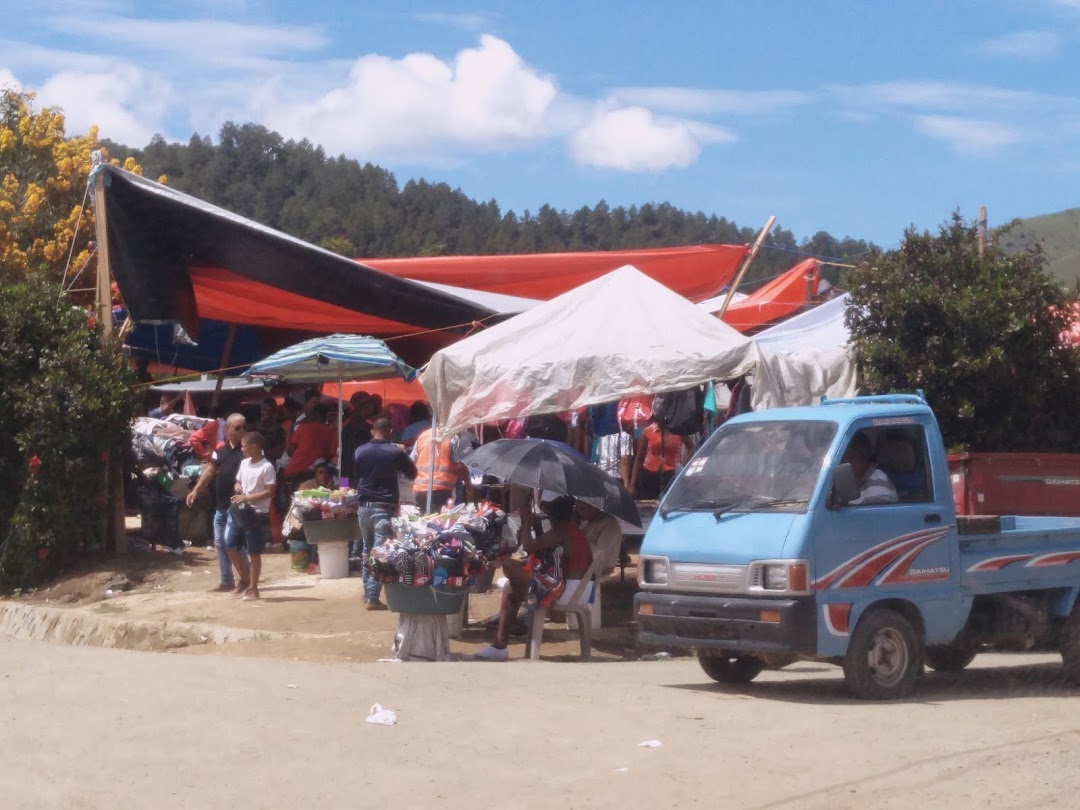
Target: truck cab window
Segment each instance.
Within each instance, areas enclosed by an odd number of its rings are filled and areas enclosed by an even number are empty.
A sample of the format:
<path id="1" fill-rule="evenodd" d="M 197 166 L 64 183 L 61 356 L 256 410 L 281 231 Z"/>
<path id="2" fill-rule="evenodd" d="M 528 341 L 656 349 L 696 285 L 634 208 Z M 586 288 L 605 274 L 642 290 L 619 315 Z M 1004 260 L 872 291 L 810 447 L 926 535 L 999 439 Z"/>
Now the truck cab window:
<path id="1" fill-rule="evenodd" d="M 860 430 L 852 436 L 842 458 L 842 463 L 850 464 L 853 470 L 860 489 L 860 496 L 851 502 L 847 506 L 865 506 L 897 503 L 899 498 L 896 488 L 886 471 L 876 465 L 872 438 L 864 431 Z"/>

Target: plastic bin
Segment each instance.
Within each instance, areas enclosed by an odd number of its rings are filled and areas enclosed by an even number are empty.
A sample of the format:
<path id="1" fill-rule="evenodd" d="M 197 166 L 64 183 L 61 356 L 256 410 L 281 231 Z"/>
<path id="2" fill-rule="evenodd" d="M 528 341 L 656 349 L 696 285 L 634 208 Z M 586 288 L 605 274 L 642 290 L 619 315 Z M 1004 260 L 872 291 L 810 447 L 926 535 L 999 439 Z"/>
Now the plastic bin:
<path id="1" fill-rule="evenodd" d="M 345 578 L 349 577 L 349 544 L 345 541 L 337 541 L 327 542 L 318 543 L 320 573 L 323 580 Z"/>
<path id="2" fill-rule="evenodd" d="M 346 518 L 339 518 L 309 521 L 305 520 L 303 524 L 304 535 L 308 543 L 316 544 L 339 541 L 352 542 L 360 539 L 360 530 L 357 516 L 351 516 Z"/>
<path id="3" fill-rule="evenodd" d="M 424 587 L 396 584 L 385 584 L 386 604 L 391 611 L 402 613 L 438 615 L 451 615 L 460 612 L 468 588 L 453 588 L 428 586 Z"/>

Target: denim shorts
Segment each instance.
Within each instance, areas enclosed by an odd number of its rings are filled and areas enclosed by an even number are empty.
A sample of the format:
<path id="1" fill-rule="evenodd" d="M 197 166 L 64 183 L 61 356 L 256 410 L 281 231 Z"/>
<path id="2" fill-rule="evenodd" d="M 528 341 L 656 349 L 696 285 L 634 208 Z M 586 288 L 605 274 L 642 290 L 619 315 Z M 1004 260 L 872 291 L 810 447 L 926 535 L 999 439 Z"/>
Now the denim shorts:
<path id="1" fill-rule="evenodd" d="M 248 526 L 244 528 L 234 525 L 233 531 L 226 535 L 226 547 L 235 550 L 245 550 L 250 554 L 262 554 L 270 538 L 269 513 L 255 512 Z"/>

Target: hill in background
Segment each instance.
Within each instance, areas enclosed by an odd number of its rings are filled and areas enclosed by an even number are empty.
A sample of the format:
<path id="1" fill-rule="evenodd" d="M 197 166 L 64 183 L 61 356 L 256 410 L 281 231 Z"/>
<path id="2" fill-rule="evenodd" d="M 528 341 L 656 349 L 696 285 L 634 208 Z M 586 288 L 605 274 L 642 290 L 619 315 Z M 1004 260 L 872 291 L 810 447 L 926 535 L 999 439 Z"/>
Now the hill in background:
<path id="1" fill-rule="evenodd" d="M 1080 281 L 1080 207 L 1061 212 L 1019 220 L 1014 223 L 1003 227 L 995 236 L 995 241 L 1007 251 L 1028 249 L 1041 242 L 1047 259 L 1047 270 L 1069 287 Z"/>

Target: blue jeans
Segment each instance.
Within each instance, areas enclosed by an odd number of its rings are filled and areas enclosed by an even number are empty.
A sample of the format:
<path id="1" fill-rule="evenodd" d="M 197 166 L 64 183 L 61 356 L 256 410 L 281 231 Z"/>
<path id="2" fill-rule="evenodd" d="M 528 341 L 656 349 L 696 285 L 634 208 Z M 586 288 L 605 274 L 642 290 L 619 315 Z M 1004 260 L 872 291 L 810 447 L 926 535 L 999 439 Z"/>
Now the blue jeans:
<path id="1" fill-rule="evenodd" d="M 381 584 L 377 582 L 370 569 L 369 560 L 371 552 L 375 547 L 381 545 L 392 533 L 392 527 L 390 522 L 391 514 L 389 507 L 383 506 L 363 506 L 358 509 L 358 517 L 362 539 L 364 594 L 365 601 L 372 602 L 378 600 L 381 592 Z"/>
<path id="2" fill-rule="evenodd" d="M 214 537 L 214 543 L 219 565 L 220 584 L 224 586 L 235 587 L 235 583 L 232 566 L 227 551 L 228 541 L 236 531 L 230 516 L 228 507 L 215 510 L 213 519 Z M 241 555 L 247 565 L 246 552 L 241 550 Z"/>

